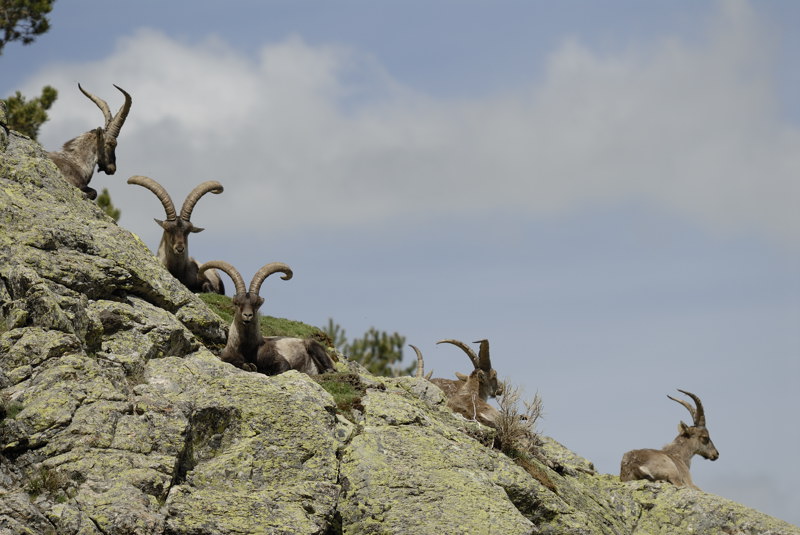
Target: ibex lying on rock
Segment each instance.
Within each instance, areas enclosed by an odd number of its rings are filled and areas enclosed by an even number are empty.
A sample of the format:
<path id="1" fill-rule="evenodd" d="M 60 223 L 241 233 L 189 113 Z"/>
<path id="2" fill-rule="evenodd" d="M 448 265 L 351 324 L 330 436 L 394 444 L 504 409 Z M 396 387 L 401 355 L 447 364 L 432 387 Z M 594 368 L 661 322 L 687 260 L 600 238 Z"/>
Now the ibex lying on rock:
<path id="1" fill-rule="evenodd" d="M 170 273 L 193 292 L 211 292 L 225 295 L 223 280 L 215 270 L 209 270 L 205 273 L 200 274 L 198 262 L 188 254 L 188 234 L 202 232 L 203 228 L 195 227 L 190 220 L 195 205 L 203 195 L 209 192 L 218 194 L 223 191 L 222 185 L 215 181 L 206 181 L 195 187 L 185 199 L 179 217 L 176 213 L 174 205 L 169 195 L 161 185 L 149 177 L 136 175 L 129 178 L 127 183 L 139 185 L 148 189 L 156 195 L 165 209 L 166 221 L 154 219 L 163 230 L 162 238 L 158 248 L 157 257 Z"/>
<path id="2" fill-rule="evenodd" d="M 113 118 L 106 102 L 83 89 L 79 84 L 80 91 L 97 105 L 103 113 L 105 120 L 105 126 L 82 134 L 66 142 L 61 150 L 48 153 L 49 158 L 55 163 L 66 180 L 84 192 L 89 199 L 96 199 L 97 191 L 88 186 L 93 174 L 95 167 L 109 175 L 113 175 L 116 170 L 116 164 L 115 149 L 117 145 L 117 138 L 130 109 L 132 100 L 129 94 L 118 86 L 114 85 L 125 96 L 125 102 Z"/>
<path id="3" fill-rule="evenodd" d="M 705 424 L 704 410 L 700 398 L 689 392 L 679 389 L 679 391 L 692 398 L 696 405 L 696 410 L 688 402 L 667 396 L 688 409 L 693 419 L 693 426 L 688 426 L 682 420 L 678 426 L 679 434 L 672 442 L 661 449 L 639 449 L 626 452 L 621 460 L 620 481 L 629 481 L 643 479 L 654 481 L 666 481 L 678 486 L 685 486 L 700 490 L 692 481 L 689 470 L 692 456 L 698 454 L 713 461 L 720 456 L 711 439 Z"/>
<path id="4" fill-rule="evenodd" d="M 468 376 L 456 372 L 457 380 L 439 378 L 429 379 L 432 383 L 442 389 L 447 399 L 447 404 L 450 409 L 461 414 L 469 419 L 475 420 L 490 427 L 495 427 L 497 419 L 500 414 L 498 410 L 487 403 L 487 399 L 502 394 L 502 385 L 497 378 L 497 373 L 491 366 L 488 340 L 481 340 L 474 343 L 480 343 L 479 356 L 468 346 L 461 341 L 450 339 L 443 339 L 436 344 L 447 343 L 452 344 L 462 349 L 467 355 L 475 368 Z M 413 346 L 418 357 L 417 377 L 422 377 L 424 372 L 421 352 Z"/>
<path id="5" fill-rule="evenodd" d="M 285 337 L 262 337 L 259 326 L 259 309 L 265 299 L 259 296 L 259 291 L 263 282 L 269 275 L 279 272 L 284 274 L 283 280 L 292 279 L 292 271 L 287 264 L 276 262 L 266 264 L 255 273 L 248 292 L 241 274 L 230 264 L 222 261 L 210 261 L 199 267 L 201 273 L 212 268 L 216 268 L 228 274 L 234 283 L 236 293 L 233 298 L 234 312 L 234 319 L 229 329 L 227 343 L 220 355 L 220 359 L 247 371 L 256 371 L 269 375 L 275 375 L 293 369 L 310 374 L 320 374 L 334 369 L 333 363 L 322 345 L 315 340 Z"/>

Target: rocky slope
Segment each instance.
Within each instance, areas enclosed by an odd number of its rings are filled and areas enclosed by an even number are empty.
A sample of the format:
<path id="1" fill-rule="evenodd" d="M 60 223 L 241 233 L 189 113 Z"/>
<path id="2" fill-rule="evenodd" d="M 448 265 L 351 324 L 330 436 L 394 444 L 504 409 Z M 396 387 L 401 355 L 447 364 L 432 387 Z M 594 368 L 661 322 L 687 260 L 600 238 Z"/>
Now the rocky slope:
<path id="1" fill-rule="evenodd" d="M 714 495 L 647 482 L 621 484 L 615 476 L 597 474 L 589 463 L 548 438 L 544 444 L 545 471 L 556 491 L 546 487 L 505 456 L 485 445 L 489 431 L 446 410 L 439 390 L 423 380 L 373 378 L 342 362 L 342 370 L 356 371 L 367 388 L 352 422 L 339 414 L 331 395 L 308 377 L 293 371 L 273 378 L 245 372 L 220 362 L 209 349 L 223 343 L 227 325 L 160 267 L 151 253 L 136 237 L 113 222 L 64 181 L 36 143 L 0 127 L 0 395 L 0 533 L 19 534 L 505 534 L 800 534 L 800 529 Z"/>

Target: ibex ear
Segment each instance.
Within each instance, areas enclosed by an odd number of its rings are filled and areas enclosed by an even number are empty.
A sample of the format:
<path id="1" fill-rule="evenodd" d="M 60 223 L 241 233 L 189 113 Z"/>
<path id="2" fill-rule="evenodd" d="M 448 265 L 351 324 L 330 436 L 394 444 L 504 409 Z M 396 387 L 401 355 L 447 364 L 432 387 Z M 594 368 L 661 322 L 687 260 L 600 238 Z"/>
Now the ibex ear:
<path id="1" fill-rule="evenodd" d="M 193 226 L 190 230 L 190 232 L 195 233 L 201 232 L 206 229 L 202 228 Z"/>
<path id="2" fill-rule="evenodd" d="M 154 217 L 154 220 L 157 224 L 163 228 L 165 228 L 165 221 L 156 219 Z"/>
<path id="3" fill-rule="evenodd" d="M 461 373 L 457 372 L 455 372 L 456 377 L 461 381 L 465 381 L 468 379 L 468 375 L 465 375 Z"/>
<path id="4" fill-rule="evenodd" d="M 689 426 L 682 421 L 680 421 L 678 428 L 679 434 L 682 435 L 687 435 L 689 432 Z"/>

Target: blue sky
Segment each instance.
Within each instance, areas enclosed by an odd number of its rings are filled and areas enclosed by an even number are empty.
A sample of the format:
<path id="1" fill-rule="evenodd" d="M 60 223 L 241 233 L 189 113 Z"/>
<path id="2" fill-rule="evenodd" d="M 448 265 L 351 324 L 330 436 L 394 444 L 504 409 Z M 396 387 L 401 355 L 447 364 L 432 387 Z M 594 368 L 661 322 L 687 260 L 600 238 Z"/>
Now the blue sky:
<path id="1" fill-rule="evenodd" d="M 94 175 L 93 187 L 108 187 L 123 216 L 119 222 L 156 249 L 161 206 L 152 194 L 124 181 L 140 173 L 160 181 L 178 202 L 201 180 L 219 179 L 226 192 L 200 200 L 192 219 L 207 230 L 191 237 L 190 250 L 198 260 L 226 259 L 248 277 L 265 262 L 285 261 L 295 269 L 295 279 L 264 283 L 265 312 L 323 325 L 331 316 L 355 337 L 371 326 L 400 333 L 422 349 L 438 377 L 467 370 L 467 360 L 435 340 L 489 338 L 498 373 L 544 399 L 543 431 L 594 462 L 599 470 L 615 474 L 624 450 L 667 444 L 688 412 L 665 397 L 679 387 L 701 395 L 720 458 L 713 463 L 696 457 L 691 470 L 698 486 L 800 525 L 800 464 L 791 456 L 800 440 L 800 246 L 800 117 L 798 68 L 800 4 L 790 1 L 624 1 L 226 2 L 96 1 L 55 2 L 51 31 L 29 46 L 8 45 L 1 57 L 0 93 L 36 94 L 47 83 L 60 92 L 39 139 L 48 150 L 101 123 L 100 112 L 76 90 L 78 82 L 117 108 L 122 102 L 113 82 L 133 94 L 133 108 L 119 138 L 117 175 Z"/>

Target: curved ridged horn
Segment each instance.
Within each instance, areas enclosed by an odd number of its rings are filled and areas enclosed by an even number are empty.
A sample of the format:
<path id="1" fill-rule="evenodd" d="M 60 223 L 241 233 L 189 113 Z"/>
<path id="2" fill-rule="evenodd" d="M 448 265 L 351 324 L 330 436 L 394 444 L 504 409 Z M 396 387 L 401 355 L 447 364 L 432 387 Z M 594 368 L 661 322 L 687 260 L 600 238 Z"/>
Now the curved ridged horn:
<path id="1" fill-rule="evenodd" d="M 491 368 L 490 356 L 489 347 L 489 342 L 486 338 L 473 343 L 479 343 L 480 345 L 478 357 L 478 361 L 480 369 L 488 372 Z"/>
<path id="2" fill-rule="evenodd" d="M 277 272 L 284 273 L 283 280 L 288 280 L 292 278 L 293 274 L 292 270 L 287 264 L 279 262 L 273 262 L 263 266 L 257 271 L 252 280 L 250 286 L 250 293 L 252 294 L 259 295 L 260 288 L 264 280 L 270 275 Z"/>
<path id="3" fill-rule="evenodd" d="M 99 107 L 103 114 L 105 119 L 105 128 L 106 130 L 113 119 L 108 106 L 105 101 L 83 89 L 79 82 L 79 90 L 88 98 L 92 101 Z"/>
<path id="4" fill-rule="evenodd" d="M 705 416 L 703 407 L 699 397 L 692 393 L 680 389 L 676 389 L 680 392 L 692 398 L 696 405 L 696 409 L 689 404 L 688 402 L 674 398 L 668 395 L 668 398 L 681 404 L 689 411 L 693 418 L 694 426 L 699 427 L 705 427 Z"/>
<path id="5" fill-rule="evenodd" d="M 170 196 L 164 188 L 154 180 L 148 177 L 140 175 L 130 177 L 127 181 L 128 184 L 134 184 L 142 186 L 154 193 L 161 202 L 165 210 L 167 220 L 172 221 L 177 219 L 175 208 Z"/>
<path id="6" fill-rule="evenodd" d="M 186 198 L 182 206 L 180 218 L 185 221 L 189 221 L 195 205 L 202 196 L 209 192 L 218 194 L 223 192 L 223 187 L 218 181 L 204 181 L 193 189 Z"/>
<path id="7" fill-rule="evenodd" d="M 408 344 L 415 352 L 417 356 L 417 366 L 415 376 L 417 378 L 424 378 L 424 362 L 422 354 L 420 350 L 413 344 Z"/>
<path id="8" fill-rule="evenodd" d="M 462 349 L 468 356 L 473 364 L 474 368 L 478 369 L 480 364 L 478 357 L 472 349 L 464 343 L 460 341 L 452 339 L 444 339 L 437 342 L 437 344 L 448 343 L 456 346 Z"/>
<path id="9" fill-rule="evenodd" d="M 110 122 L 107 123 L 106 128 L 106 134 L 114 138 L 118 136 L 121 128 L 125 121 L 131 107 L 132 101 L 131 96 L 124 90 L 118 86 L 114 85 L 125 97 L 125 101 L 117 113 Z"/>
<path id="10" fill-rule="evenodd" d="M 235 286 L 235 294 L 237 295 L 246 293 L 246 288 L 244 280 L 239 272 L 230 263 L 223 261 L 216 260 L 214 261 L 210 261 L 203 264 L 199 267 L 199 274 L 207 270 L 207 269 L 216 268 L 226 273 L 232 280 Z"/>

